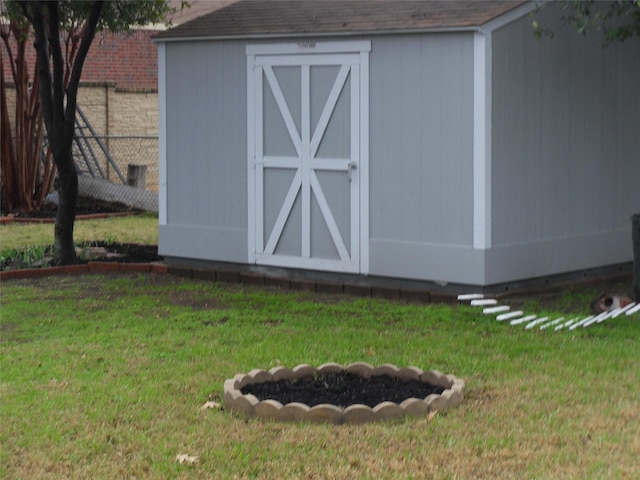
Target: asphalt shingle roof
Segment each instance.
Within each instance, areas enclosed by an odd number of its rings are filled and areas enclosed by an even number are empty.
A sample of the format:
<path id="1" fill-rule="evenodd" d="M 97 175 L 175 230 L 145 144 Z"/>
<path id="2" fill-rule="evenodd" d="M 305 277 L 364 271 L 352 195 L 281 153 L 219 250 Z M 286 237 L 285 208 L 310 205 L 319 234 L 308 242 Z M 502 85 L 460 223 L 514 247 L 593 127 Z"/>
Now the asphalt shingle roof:
<path id="1" fill-rule="evenodd" d="M 466 28 L 479 26 L 523 4 L 527 0 L 238 0 L 157 35 L 156 39 L 205 37 L 248 36 L 302 34 L 335 34 L 389 32 L 407 30 L 423 30 L 445 28 Z"/>

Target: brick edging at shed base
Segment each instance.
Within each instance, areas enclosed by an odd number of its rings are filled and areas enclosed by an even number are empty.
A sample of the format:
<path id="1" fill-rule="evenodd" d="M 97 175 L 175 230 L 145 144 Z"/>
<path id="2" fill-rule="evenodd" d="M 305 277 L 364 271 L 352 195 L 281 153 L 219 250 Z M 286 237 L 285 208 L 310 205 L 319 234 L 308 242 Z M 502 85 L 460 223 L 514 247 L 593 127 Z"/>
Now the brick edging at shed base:
<path id="1" fill-rule="evenodd" d="M 593 284 L 605 280 L 625 281 L 631 279 L 631 265 L 627 264 L 552 278 L 536 279 L 515 284 L 492 286 L 484 288 L 475 286 L 453 284 L 443 285 L 425 282 L 377 277 L 363 277 L 354 275 L 320 272 L 313 272 L 267 267 L 259 267 L 247 265 L 209 262 L 205 265 L 197 261 L 167 258 L 164 262 L 136 263 L 126 263 L 91 261 L 85 264 L 28 269 L 9 270 L 0 272 L 0 281 L 40 277 L 63 274 L 110 273 L 144 273 L 167 274 L 193 279 L 272 287 L 284 289 L 331 294 L 342 294 L 358 297 L 381 298 L 427 304 L 458 304 L 457 297 L 460 293 L 486 293 L 498 297 L 508 297 L 515 294 L 522 295 L 583 284 Z"/>
<path id="2" fill-rule="evenodd" d="M 632 264 L 624 264 L 555 276 L 484 287 L 459 284 L 443 284 L 432 282 L 384 277 L 366 276 L 329 272 L 311 271 L 220 262 L 195 260 L 171 257 L 165 257 L 169 274 L 189 278 L 251 285 L 268 286 L 302 291 L 388 299 L 422 303 L 457 304 L 457 296 L 462 293 L 481 293 L 499 297 L 507 297 L 514 294 L 521 295 L 559 288 L 566 288 L 577 285 L 594 284 L 604 281 L 624 281 L 630 279 Z"/>
<path id="3" fill-rule="evenodd" d="M 32 268 L 0 271 L 0 281 L 4 281 L 12 279 L 23 279 L 65 274 L 108 273 L 117 272 L 168 274 L 168 266 L 161 262 L 139 263 L 130 263 L 110 262 L 90 261 L 84 264 L 80 264 L 39 268 Z"/>
<path id="4" fill-rule="evenodd" d="M 203 266 L 201 262 L 179 259 L 165 259 L 169 274 L 187 278 L 258 286 L 275 287 L 287 290 L 334 294 L 343 294 L 356 297 L 381 298 L 424 303 L 441 303 L 456 304 L 459 291 L 438 292 L 405 284 L 405 282 L 397 283 L 392 279 L 385 279 L 319 272 L 314 272 L 275 268 L 266 268 L 239 264 L 219 263 L 209 263 Z"/>

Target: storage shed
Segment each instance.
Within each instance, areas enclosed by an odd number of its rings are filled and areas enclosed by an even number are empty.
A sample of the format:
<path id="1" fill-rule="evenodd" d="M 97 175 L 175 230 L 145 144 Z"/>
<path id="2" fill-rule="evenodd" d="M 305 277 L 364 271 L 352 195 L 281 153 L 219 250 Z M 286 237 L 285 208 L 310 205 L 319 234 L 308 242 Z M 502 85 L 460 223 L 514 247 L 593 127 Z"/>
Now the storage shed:
<path id="1" fill-rule="evenodd" d="M 640 40 L 634 39 L 602 49 L 602 38 L 596 35 L 581 36 L 561 24 L 558 10 L 553 4 L 536 13 L 537 22 L 554 25 L 555 39 L 535 39 L 532 25 L 536 2 L 465 0 L 447 1 L 359 0 L 306 1 L 284 0 L 241 0 L 155 36 L 159 54 L 160 158 L 160 205 L 159 252 L 170 265 L 218 265 L 222 262 L 260 271 L 295 272 L 331 272 L 362 277 L 489 286 L 611 267 L 628 268 L 633 258 L 630 215 L 640 212 Z"/>

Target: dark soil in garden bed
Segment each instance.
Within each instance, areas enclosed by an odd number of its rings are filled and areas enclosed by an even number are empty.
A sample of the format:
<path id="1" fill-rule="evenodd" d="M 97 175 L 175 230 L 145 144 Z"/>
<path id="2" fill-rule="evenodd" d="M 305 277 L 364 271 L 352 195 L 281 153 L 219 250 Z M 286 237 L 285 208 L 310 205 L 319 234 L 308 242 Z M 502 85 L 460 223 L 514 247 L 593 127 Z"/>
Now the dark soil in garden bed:
<path id="1" fill-rule="evenodd" d="M 163 260 L 158 255 L 158 247 L 155 245 L 149 245 L 126 243 L 115 243 L 93 242 L 91 246 L 86 248 L 87 250 L 96 249 L 101 253 L 103 248 L 106 253 L 103 257 L 100 253 L 95 260 L 102 261 L 111 261 L 125 263 L 145 263 Z"/>
<path id="2" fill-rule="evenodd" d="M 284 405 L 293 402 L 303 403 L 311 407 L 321 404 L 329 404 L 345 407 L 355 404 L 362 404 L 373 407 L 384 401 L 390 401 L 398 404 L 409 398 L 424 398 L 431 394 L 441 394 L 445 388 L 416 380 L 403 380 L 383 375 L 367 378 L 347 372 L 320 375 L 312 378 L 295 380 L 285 379 L 277 381 L 263 382 L 244 386 L 240 391 L 244 394 L 252 394 L 260 400 L 273 399 Z"/>

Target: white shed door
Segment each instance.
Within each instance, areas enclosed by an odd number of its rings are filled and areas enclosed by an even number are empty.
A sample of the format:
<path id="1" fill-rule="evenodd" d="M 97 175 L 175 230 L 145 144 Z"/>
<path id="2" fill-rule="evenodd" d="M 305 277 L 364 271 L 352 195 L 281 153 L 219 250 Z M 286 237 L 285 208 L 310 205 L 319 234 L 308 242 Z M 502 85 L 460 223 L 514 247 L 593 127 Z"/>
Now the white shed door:
<path id="1" fill-rule="evenodd" d="M 368 237 L 368 228 L 361 215 L 369 210 L 363 207 L 363 169 L 366 173 L 366 146 L 363 153 L 364 127 L 368 125 L 363 119 L 363 94 L 369 92 L 365 83 L 363 92 L 363 54 L 332 50 L 325 44 L 318 50 L 315 44 L 248 48 L 249 150 L 249 258 L 257 264 L 358 273 L 366 270 L 367 261 L 363 262 L 363 223 Z M 345 50 L 344 44 L 329 44 L 338 50 Z"/>

